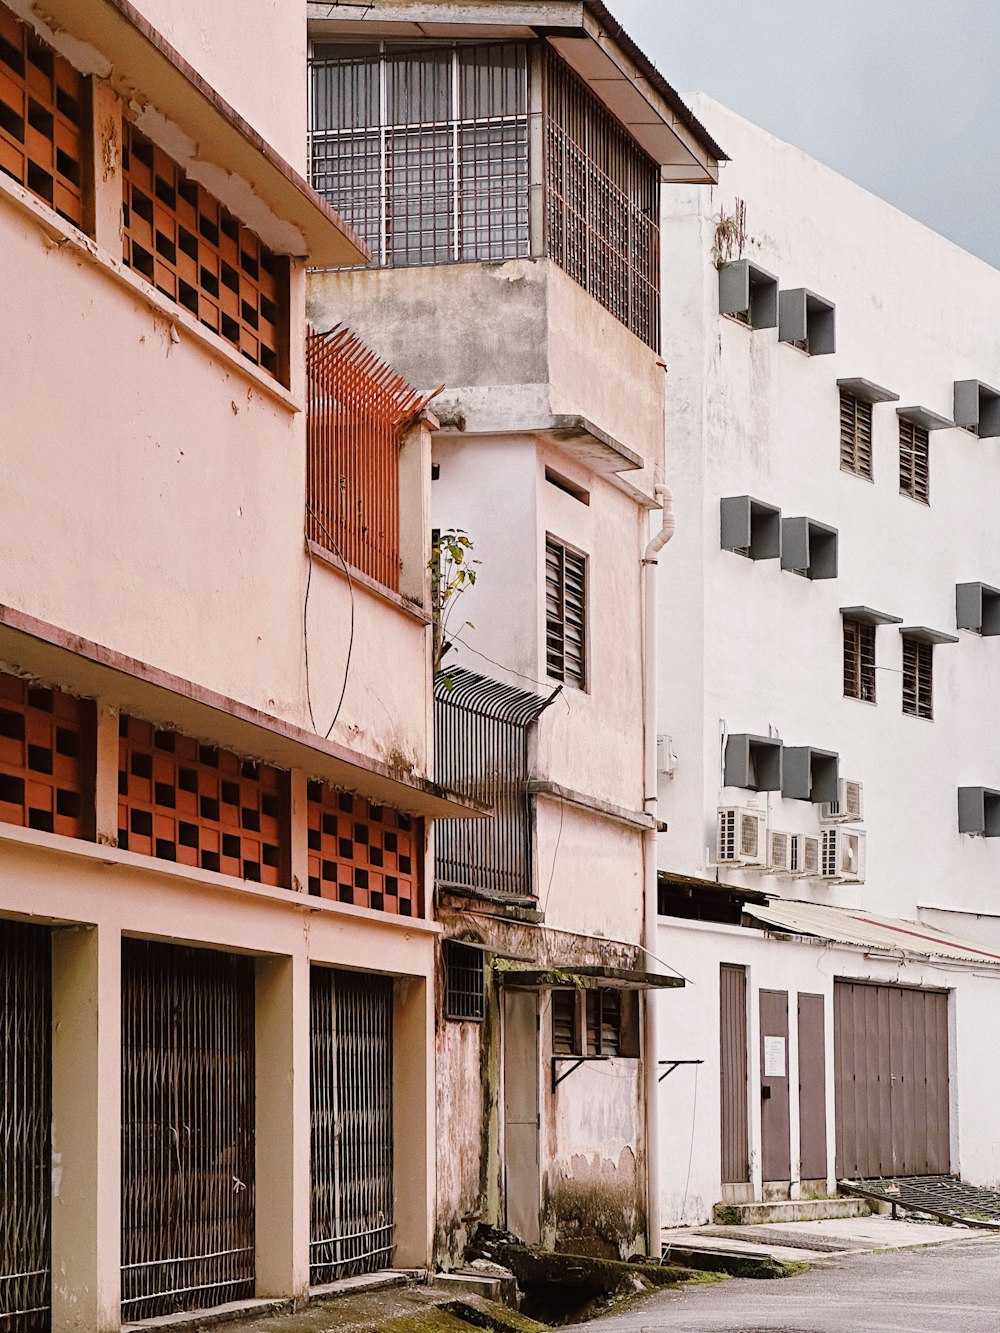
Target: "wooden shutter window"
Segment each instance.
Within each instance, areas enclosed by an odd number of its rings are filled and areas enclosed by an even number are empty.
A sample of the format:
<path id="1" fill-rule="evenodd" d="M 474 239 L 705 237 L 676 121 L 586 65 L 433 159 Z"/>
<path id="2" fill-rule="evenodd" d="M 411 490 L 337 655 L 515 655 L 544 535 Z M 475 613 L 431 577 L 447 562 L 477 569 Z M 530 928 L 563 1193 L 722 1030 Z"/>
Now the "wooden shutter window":
<path id="1" fill-rule="evenodd" d="M 586 608 L 587 556 L 570 549 L 555 538 L 546 538 L 546 665 L 548 676 L 583 690 L 587 689 L 586 650 L 587 615 Z"/>
<path id="2" fill-rule="evenodd" d="M 926 429 L 907 419 L 899 418 L 900 492 L 929 505 L 929 434 Z"/>
<path id="3" fill-rule="evenodd" d="M 929 719 L 933 718 L 933 644 L 903 636 L 903 714 Z"/>
<path id="4" fill-rule="evenodd" d="M 576 992 L 572 990 L 553 990 L 551 1008 L 552 1016 L 552 1053 L 570 1055 L 575 1054 L 577 1049 L 576 1032 Z"/>
<path id="5" fill-rule="evenodd" d="M 0 3 L 0 169 L 76 226 L 83 227 L 81 140 L 83 113 L 84 80 L 77 70 L 38 37 L 5 6 Z"/>
<path id="6" fill-rule="evenodd" d="M 844 696 L 868 702 L 876 703 L 875 625 L 845 619 L 843 623 L 843 646 Z"/>
<path id="7" fill-rule="evenodd" d="M 843 390 L 840 396 L 840 464 L 842 469 L 869 480 L 873 479 L 872 430 L 872 403 Z"/>

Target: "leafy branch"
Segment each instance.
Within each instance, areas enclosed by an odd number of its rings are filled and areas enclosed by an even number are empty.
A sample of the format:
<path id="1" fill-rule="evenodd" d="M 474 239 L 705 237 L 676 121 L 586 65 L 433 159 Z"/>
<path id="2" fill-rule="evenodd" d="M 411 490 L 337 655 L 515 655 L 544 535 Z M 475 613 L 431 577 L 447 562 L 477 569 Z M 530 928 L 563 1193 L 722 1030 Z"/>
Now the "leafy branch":
<path id="1" fill-rule="evenodd" d="M 476 583 L 478 561 L 473 558 L 473 542 L 463 529 L 449 529 L 434 534 L 428 566 L 431 573 L 434 640 L 433 645 L 433 665 L 435 674 L 441 670 L 444 659 L 454 646 L 449 636 L 449 626 L 457 604 L 463 594 Z M 470 621 L 464 621 L 453 633 L 458 634 L 464 628 L 475 628 Z"/>

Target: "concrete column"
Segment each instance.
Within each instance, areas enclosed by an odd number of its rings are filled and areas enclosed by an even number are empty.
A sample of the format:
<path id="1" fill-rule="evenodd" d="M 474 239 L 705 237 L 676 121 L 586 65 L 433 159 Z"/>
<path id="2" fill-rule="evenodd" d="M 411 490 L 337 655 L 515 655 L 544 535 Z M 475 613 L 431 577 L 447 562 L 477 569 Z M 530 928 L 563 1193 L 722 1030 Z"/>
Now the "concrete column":
<path id="1" fill-rule="evenodd" d="M 304 950 L 292 957 L 258 959 L 256 969 L 256 1159 L 255 1182 L 256 1240 L 256 1292 L 259 1297 L 306 1297 L 309 1286 L 310 1194 L 310 1065 L 309 962 Z"/>
<path id="2" fill-rule="evenodd" d="M 96 771 L 95 794 L 96 838 L 98 843 L 111 846 L 117 846 L 118 820 L 119 715 L 118 711 L 99 702 L 97 706 L 96 731 Z"/>
<path id="3" fill-rule="evenodd" d="M 52 1333 L 116 1333 L 120 1324 L 121 1134 L 121 938 L 119 929 L 102 926 L 61 928 L 53 931 L 53 1078 Z"/>
<path id="4" fill-rule="evenodd" d="M 397 981 L 394 992 L 393 1059 L 393 1097 L 395 1252 L 394 1266 L 401 1268 L 425 1268 L 431 1265 L 436 1192 L 435 1187 L 436 1131 L 434 1071 L 434 1017 L 431 988 L 423 977 Z"/>
<path id="5" fill-rule="evenodd" d="M 308 785 L 305 773 L 294 768 L 290 774 L 290 861 L 291 887 L 295 892 L 308 893 L 309 866 L 308 831 Z"/>
<path id="6" fill-rule="evenodd" d="M 122 111 L 120 99 L 107 82 L 94 76 L 91 82 L 91 153 L 84 158 L 89 161 L 89 215 L 85 220 L 97 245 L 118 260 L 122 259 Z"/>

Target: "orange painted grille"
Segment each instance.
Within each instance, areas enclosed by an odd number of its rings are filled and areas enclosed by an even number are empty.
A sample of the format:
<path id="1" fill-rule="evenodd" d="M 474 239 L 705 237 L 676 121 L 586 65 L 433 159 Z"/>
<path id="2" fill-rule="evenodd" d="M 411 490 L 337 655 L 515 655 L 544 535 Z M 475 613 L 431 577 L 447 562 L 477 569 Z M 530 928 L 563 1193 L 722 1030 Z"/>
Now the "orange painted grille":
<path id="1" fill-rule="evenodd" d="M 202 323 L 225 338 L 249 360 L 280 380 L 286 379 L 284 349 L 288 296 L 287 266 L 200 185 L 190 179 L 178 164 L 126 121 L 123 136 L 123 186 L 124 262 L 167 296 L 190 311 Z"/>
<path id="2" fill-rule="evenodd" d="M 35 686 L 11 675 L 0 673 L 0 821 L 77 838 L 92 838 L 95 743 L 94 705 L 56 690 Z"/>
<path id="3" fill-rule="evenodd" d="M 0 168 L 76 226 L 83 226 L 83 202 L 81 188 L 81 135 L 84 82 L 79 73 L 0 3 Z"/>
<path id="4" fill-rule="evenodd" d="M 421 916 L 423 910 L 419 861 L 422 833 L 420 822 L 390 808 L 371 804 L 361 796 L 336 791 L 314 781 L 308 786 L 309 894 L 357 906 L 408 916 Z"/>
<path id="5" fill-rule="evenodd" d="M 122 716 L 120 723 L 119 762 L 119 846 L 128 850 L 277 887 L 289 886 L 289 803 L 287 773 L 202 744 L 189 737 L 158 729 L 142 720 Z"/>

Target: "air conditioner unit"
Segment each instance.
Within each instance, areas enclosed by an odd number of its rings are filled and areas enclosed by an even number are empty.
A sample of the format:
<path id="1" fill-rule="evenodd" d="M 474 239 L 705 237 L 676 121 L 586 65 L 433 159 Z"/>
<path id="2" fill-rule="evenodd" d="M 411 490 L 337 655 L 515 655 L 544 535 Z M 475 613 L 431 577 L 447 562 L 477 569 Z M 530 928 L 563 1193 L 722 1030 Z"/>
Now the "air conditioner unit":
<path id="1" fill-rule="evenodd" d="M 865 832 L 841 827 L 833 827 L 822 830 L 821 878 L 844 883 L 863 883 L 865 879 Z"/>
<path id="2" fill-rule="evenodd" d="M 821 823 L 854 823 L 861 822 L 863 818 L 863 784 L 857 781 L 841 779 L 838 785 L 838 799 L 833 802 L 821 802 L 820 819 Z"/>
<path id="3" fill-rule="evenodd" d="M 717 862 L 725 864 L 764 867 L 767 855 L 766 816 L 764 812 L 743 807 L 721 807 L 718 812 Z"/>
<path id="4" fill-rule="evenodd" d="M 815 836 L 798 834 L 791 837 L 791 874 L 798 877 L 818 877 L 820 873 L 820 838 Z"/>
<path id="5" fill-rule="evenodd" d="M 773 830 L 767 833 L 767 872 L 774 874 L 789 874 L 792 868 L 791 862 L 793 837 L 790 833 Z"/>

